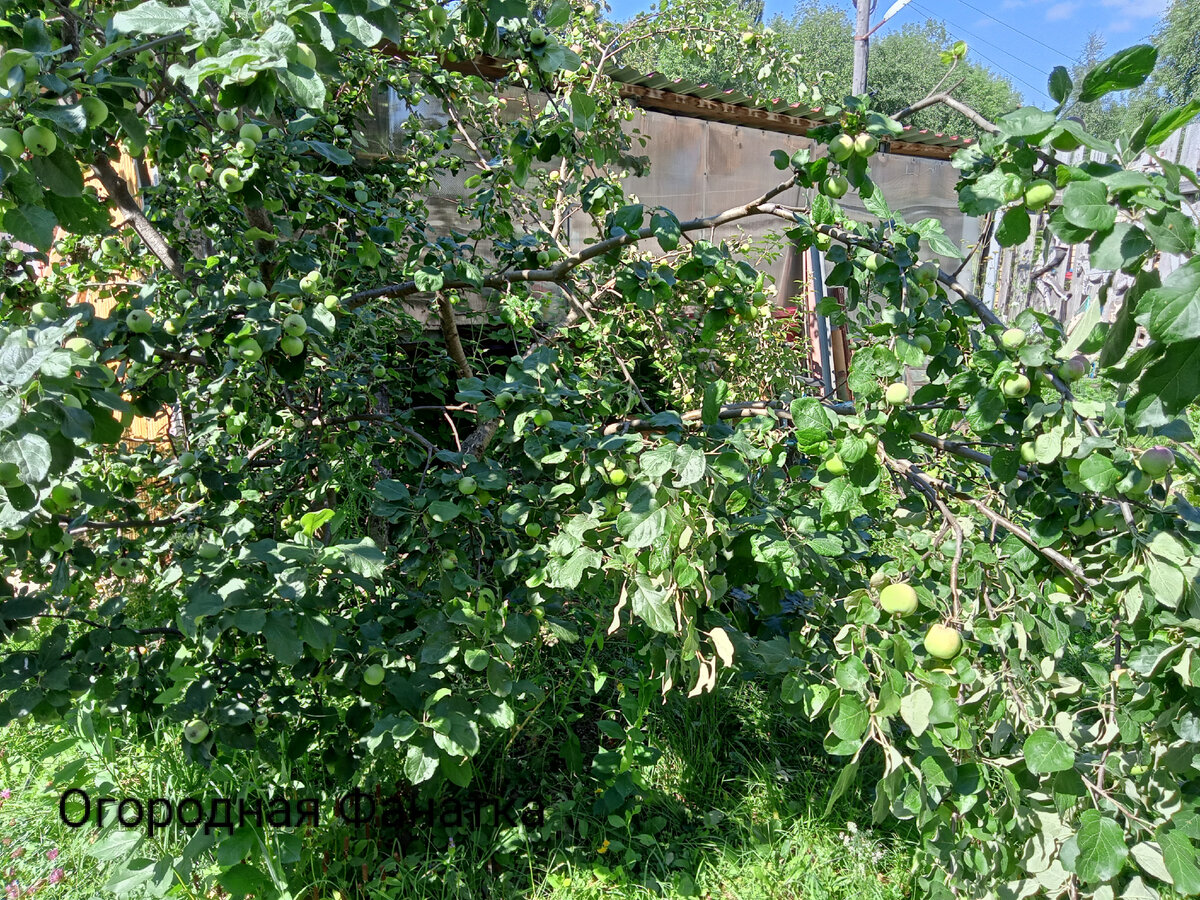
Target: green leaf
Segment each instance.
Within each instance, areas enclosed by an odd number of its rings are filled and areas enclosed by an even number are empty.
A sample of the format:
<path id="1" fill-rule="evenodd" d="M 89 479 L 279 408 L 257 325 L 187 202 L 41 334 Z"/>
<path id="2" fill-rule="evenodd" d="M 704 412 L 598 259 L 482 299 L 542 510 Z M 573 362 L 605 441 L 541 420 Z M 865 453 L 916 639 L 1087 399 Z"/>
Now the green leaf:
<path id="1" fill-rule="evenodd" d="M 1099 493 L 1105 493 L 1121 480 L 1122 474 L 1113 464 L 1111 460 L 1099 452 L 1095 452 L 1088 456 L 1080 465 L 1078 474 L 1081 481 L 1087 489 Z"/>
<path id="2" fill-rule="evenodd" d="M 445 501 L 435 501 L 429 504 L 428 511 L 431 517 L 437 522 L 444 523 L 451 521 L 458 516 L 461 511 L 457 505 L 451 502 Z"/>
<path id="3" fill-rule="evenodd" d="M 1118 52 L 1089 71 L 1082 81 L 1078 101 L 1082 103 L 1091 103 L 1112 92 L 1128 90 L 1140 86 L 1153 69 L 1158 57 L 1158 50 L 1150 45 L 1138 45 Z"/>
<path id="4" fill-rule="evenodd" d="M 301 659 L 303 651 L 303 645 L 298 635 L 292 614 L 279 611 L 273 611 L 268 614 L 262 631 L 268 652 L 284 665 L 293 665 Z"/>
<path id="5" fill-rule="evenodd" d="M 3 216 L 2 223 L 3 230 L 8 232 L 15 239 L 29 244 L 43 251 L 47 251 L 52 247 L 57 220 L 53 213 L 42 207 L 23 205 L 8 209 Z"/>
<path id="6" fill-rule="evenodd" d="M 677 449 L 673 463 L 673 468 L 676 474 L 675 487 L 683 487 L 694 483 L 704 478 L 707 470 L 707 465 L 704 452 L 685 443 Z"/>
<path id="7" fill-rule="evenodd" d="M 1194 845 L 1182 829 L 1173 829 L 1159 835 L 1158 841 L 1162 851 L 1163 860 L 1175 890 L 1183 896 L 1200 894 L 1200 858 Z"/>
<path id="8" fill-rule="evenodd" d="M 1080 826 L 1074 838 L 1078 852 L 1072 871 L 1085 883 L 1093 884 L 1110 881 L 1120 872 L 1129 853 L 1121 827 L 1114 821 L 1104 816 L 1098 810 L 1090 809 L 1080 815 Z"/>
<path id="9" fill-rule="evenodd" d="M 1005 211 L 996 230 L 996 240 L 1003 247 L 1012 247 L 1023 243 L 1028 239 L 1031 229 L 1029 212 L 1022 206 L 1017 206 Z"/>
<path id="10" fill-rule="evenodd" d="M 719 420 L 719 414 L 729 390 L 729 384 L 722 380 L 717 380 L 707 384 L 704 390 L 702 406 L 702 422 L 706 425 L 715 425 Z"/>
<path id="11" fill-rule="evenodd" d="M 1153 148 L 1158 146 L 1178 130 L 1192 122 L 1200 112 L 1200 99 L 1194 99 L 1182 107 L 1175 108 L 1160 116 L 1145 137 L 1145 142 L 1148 147 Z"/>
<path id="12" fill-rule="evenodd" d="M 1108 233 L 1095 235 L 1089 246 L 1089 262 L 1092 268 L 1112 271 L 1126 268 L 1155 248 L 1143 230 L 1137 226 L 1129 223 L 1118 223 Z"/>
<path id="13" fill-rule="evenodd" d="M 564 27 L 570 21 L 571 8 L 569 3 L 564 0 L 554 0 L 545 16 L 545 26 L 552 29 L 558 29 Z"/>
<path id="14" fill-rule="evenodd" d="M 665 589 L 656 588 L 646 576 L 638 574 L 632 596 L 631 606 L 633 614 L 646 623 L 650 628 L 661 633 L 673 633 L 676 629 L 676 623 L 671 606 L 667 601 Z"/>
<path id="15" fill-rule="evenodd" d="M 1200 337 L 1200 258 L 1193 258 L 1170 273 L 1161 287 L 1147 291 L 1139 300 L 1135 320 L 1146 328 L 1152 338 L 1168 343 L 1174 343 Z"/>
<path id="16" fill-rule="evenodd" d="M 1051 72 L 1048 81 L 1048 92 L 1055 102 L 1061 105 L 1069 96 L 1072 88 L 1072 80 L 1068 71 L 1065 67 L 1060 65 L 1055 67 Z"/>
<path id="17" fill-rule="evenodd" d="M 14 463 L 18 466 L 20 480 L 27 485 L 37 485 L 45 480 L 52 464 L 52 452 L 49 442 L 42 436 L 35 434 L 25 434 L 0 445 L 0 461 Z"/>
<path id="18" fill-rule="evenodd" d="M 416 271 L 413 276 L 414 284 L 419 291 L 426 292 L 434 292 L 440 289 L 444 282 L 444 278 L 440 270 L 429 266 L 424 266 Z"/>
<path id="19" fill-rule="evenodd" d="M 316 531 L 335 517 L 336 513 L 333 509 L 323 509 L 304 514 L 300 520 L 303 531 L 307 537 L 313 537 Z"/>
<path id="20" fill-rule="evenodd" d="M 663 534 L 666 520 L 666 511 L 663 507 L 650 513 L 640 520 L 632 529 L 626 539 L 625 545 L 635 549 L 639 549 L 651 546 Z"/>
<path id="21" fill-rule="evenodd" d="M 1193 252 L 1196 240 L 1196 227 L 1190 218 L 1178 210 L 1165 210 L 1147 215 L 1142 223 L 1158 251 L 1170 254 L 1183 254 Z"/>
<path id="22" fill-rule="evenodd" d="M 1069 223 L 1091 231 L 1106 231 L 1112 228 L 1116 219 L 1116 208 L 1108 203 L 1106 186 L 1101 182 L 1093 180 L 1071 182 L 1063 192 L 1063 209 L 1065 218 Z"/>
<path id="23" fill-rule="evenodd" d="M 1053 114 L 1038 108 L 1026 106 L 1020 108 L 997 119 L 996 124 L 999 129 L 999 138 L 1004 139 L 1014 137 L 1037 137 L 1049 131 L 1056 124 L 1056 119 Z"/>
<path id="24" fill-rule="evenodd" d="M 303 108 L 319 111 L 324 109 L 326 98 L 326 86 L 321 76 L 294 63 L 287 69 L 274 69 L 275 73 L 280 82 L 287 90 L 297 105 Z"/>
<path id="25" fill-rule="evenodd" d="M 1049 729 L 1041 728 L 1032 733 L 1024 742 L 1023 751 L 1026 767 L 1035 774 L 1047 774 L 1071 769 L 1075 762 L 1075 754 L 1071 747 L 1056 734 Z"/>
<path id="26" fill-rule="evenodd" d="M 926 731 L 930 723 L 929 718 L 933 705 L 933 699 L 928 690 L 924 688 L 918 688 L 917 690 L 904 696 L 900 703 L 900 716 L 913 732 L 914 736 L 918 737 Z"/>
<path id="27" fill-rule="evenodd" d="M 654 236 L 663 250 L 669 252 L 677 249 L 682 235 L 679 222 L 676 216 L 668 210 L 657 210 L 651 215 L 650 226 Z"/>
<path id="28" fill-rule="evenodd" d="M 830 715 L 830 728 L 833 734 L 845 741 L 856 741 L 860 739 L 867 728 L 869 721 L 869 714 L 867 708 L 860 699 L 852 694 L 843 694 L 837 701 Z"/>
<path id="29" fill-rule="evenodd" d="M 438 756 L 435 749 L 413 744 L 409 746 L 403 766 L 405 774 L 413 784 L 419 784 L 432 778 L 438 767 Z M 426 741 L 426 746 L 431 742 Z"/>
<path id="30" fill-rule="evenodd" d="M 831 423 L 825 407 L 816 398 L 806 397 L 792 402 L 790 408 L 797 445 L 802 450 L 808 449 L 823 441 L 827 440 L 831 432 Z"/>
<path id="31" fill-rule="evenodd" d="M 183 30 L 196 21 L 188 5 L 169 7 L 155 0 L 149 0 L 132 9 L 118 12 L 113 16 L 112 25 L 118 33 L 128 33 L 164 35 Z"/>
<path id="32" fill-rule="evenodd" d="M 32 172 L 46 189 L 60 196 L 67 197 L 78 197 L 82 195 L 84 184 L 82 171 L 75 159 L 65 148 L 60 146 L 49 156 L 33 157 L 28 161 Z"/>

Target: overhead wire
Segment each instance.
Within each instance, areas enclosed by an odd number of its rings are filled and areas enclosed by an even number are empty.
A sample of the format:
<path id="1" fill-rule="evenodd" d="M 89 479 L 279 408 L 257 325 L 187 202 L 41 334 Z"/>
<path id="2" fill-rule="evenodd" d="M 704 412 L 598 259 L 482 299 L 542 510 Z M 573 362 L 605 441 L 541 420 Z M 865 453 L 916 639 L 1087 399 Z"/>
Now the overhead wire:
<path id="1" fill-rule="evenodd" d="M 1051 102 L 1054 102 L 1045 88 L 1038 87 L 985 54 L 976 47 L 974 51 L 977 56 L 988 62 L 1002 73 L 1019 82 Z M 954 29 L 969 36 L 973 39 L 994 47 L 1004 53 L 1008 52 L 978 35 L 917 3 L 910 5 L 932 19 L 943 21 Z M 1012 58 L 1023 63 L 1031 68 L 1038 68 L 1031 63 L 1014 56 Z"/>
<path id="2" fill-rule="evenodd" d="M 993 15 L 965 0 L 956 0 L 965 6 L 994 21 L 1024 38 L 1055 53 L 1070 63 L 1077 62 L 1059 49 L 1041 41 Z"/>

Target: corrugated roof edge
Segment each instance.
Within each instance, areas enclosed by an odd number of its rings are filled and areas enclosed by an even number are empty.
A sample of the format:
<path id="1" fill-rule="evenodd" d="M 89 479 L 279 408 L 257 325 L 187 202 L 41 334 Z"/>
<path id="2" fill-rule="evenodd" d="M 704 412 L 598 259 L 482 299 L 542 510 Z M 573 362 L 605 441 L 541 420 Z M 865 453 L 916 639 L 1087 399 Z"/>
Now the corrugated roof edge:
<path id="1" fill-rule="evenodd" d="M 632 68 L 610 65 L 606 73 L 621 86 L 621 93 L 636 106 L 649 110 L 775 132 L 803 136 L 809 131 L 831 121 L 820 107 L 803 108 L 801 102 L 788 102 L 781 99 L 757 101 L 738 91 L 693 83 L 683 79 L 672 79 L 657 73 L 640 73 Z M 889 153 L 896 155 L 948 160 L 954 151 L 975 144 L 975 139 L 935 132 L 904 125 L 904 136 L 889 143 Z M 447 69 L 494 80 L 504 76 L 513 64 L 512 60 L 486 56 L 443 64 Z"/>
<path id="2" fill-rule="evenodd" d="M 670 78 L 657 72 L 643 73 L 626 66 L 610 66 L 607 74 L 619 83 L 662 90 L 668 85 L 672 92 L 681 96 L 689 96 L 704 100 L 713 100 L 719 98 L 721 102 L 734 106 L 764 109 L 775 114 L 812 121 L 819 124 L 826 124 L 832 121 L 821 107 L 804 107 L 801 102 L 790 102 L 780 98 L 756 100 L 740 91 L 720 87 L 704 83 L 696 83 L 680 78 Z M 963 148 L 975 143 L 975 139 L 921 129 L 906 124 L 904 137 L 908 142 L 941 147 Z M 796 113 L 803 109 L 802 116 Z"/>

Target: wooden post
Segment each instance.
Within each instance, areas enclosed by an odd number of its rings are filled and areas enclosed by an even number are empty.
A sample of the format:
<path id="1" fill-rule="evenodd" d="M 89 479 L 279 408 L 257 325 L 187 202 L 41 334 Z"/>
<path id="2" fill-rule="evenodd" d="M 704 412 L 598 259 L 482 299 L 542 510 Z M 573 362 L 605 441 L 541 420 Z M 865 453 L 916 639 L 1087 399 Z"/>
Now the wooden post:
<path id="1" fill-rule="evenodd" d="M 867 87 L 867 73 L 868 61 L 871 0 L 855 0 L 856 8 L 856 23 L 855 28 L 852 87 L 851 93 L 855 95 L 866 93 Z"/>

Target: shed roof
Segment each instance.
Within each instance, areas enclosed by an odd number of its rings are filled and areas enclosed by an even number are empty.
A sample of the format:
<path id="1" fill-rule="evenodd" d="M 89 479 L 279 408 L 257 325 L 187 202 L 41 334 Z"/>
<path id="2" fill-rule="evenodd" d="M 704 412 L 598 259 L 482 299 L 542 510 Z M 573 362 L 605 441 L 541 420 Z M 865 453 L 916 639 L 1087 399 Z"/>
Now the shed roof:
<path id="1" fill-rule="evenodd" d="M 758 100 L 740 91 L 668 77 L 659 73 L 641 73 L 631 67 L 609 66 L 607 73 L 619 86 L 620 93 L 637 107 L 668 114 L 724 123 L 773 132 L 805 136 L 810 130 L 833 122 L 822 109 L 780 99 Z M 888 152 L 898 155 L 946 160 L 957 150 L 975 143 L 973 138 L 905 126 L 903 137 L 890 142 Z M 514 62 L 486 55 L 475 59 L 443 64 L 450 69 L 495 80 L 506 74 Z"/>

